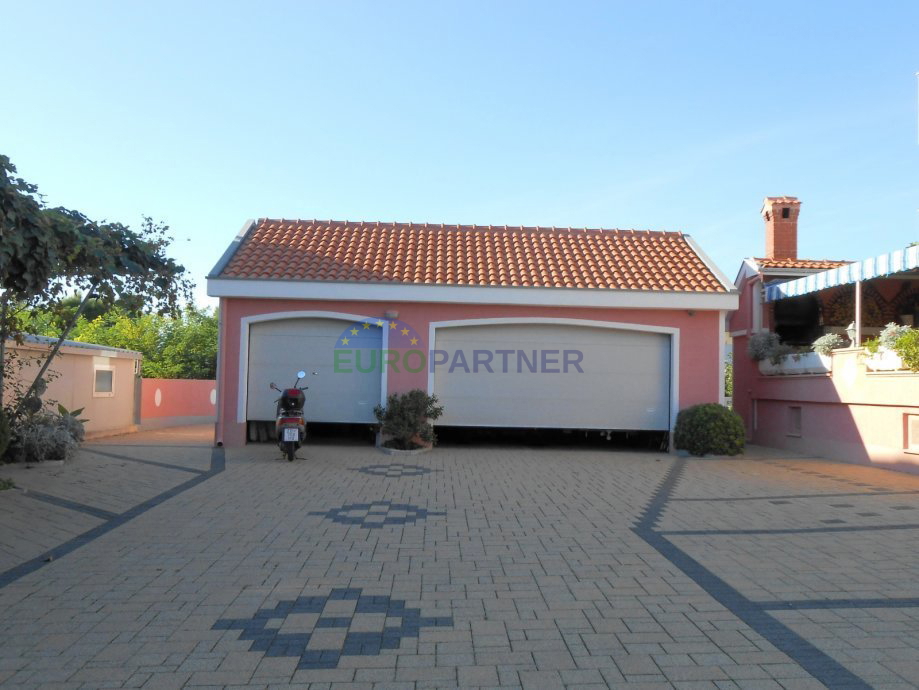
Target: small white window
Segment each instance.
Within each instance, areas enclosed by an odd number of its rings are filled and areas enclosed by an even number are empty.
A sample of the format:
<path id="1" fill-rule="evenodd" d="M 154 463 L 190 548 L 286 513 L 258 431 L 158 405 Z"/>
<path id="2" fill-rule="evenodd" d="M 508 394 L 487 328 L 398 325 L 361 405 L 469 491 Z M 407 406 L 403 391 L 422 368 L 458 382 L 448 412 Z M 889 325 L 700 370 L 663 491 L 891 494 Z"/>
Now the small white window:
<path id="1" fill-rule="evenodd" d="M 96 366 L 94 369 L 94 382 L 93 397 L 114 397 L 114 367 L 108 366 Z"/>
<path id="2" fill-rule="evenodd" d="M 919 415 L 914 415 L 908 414 L 906 417 L 906 428 L 905 451 L 912 453 L 919 453 Z"/>
<path id="3" fill-rule="evenodd" d="M 802 408 L 799 406 L 788 406 L 788 426 L 787 435 L 799 437 L 802 435 Z"/>

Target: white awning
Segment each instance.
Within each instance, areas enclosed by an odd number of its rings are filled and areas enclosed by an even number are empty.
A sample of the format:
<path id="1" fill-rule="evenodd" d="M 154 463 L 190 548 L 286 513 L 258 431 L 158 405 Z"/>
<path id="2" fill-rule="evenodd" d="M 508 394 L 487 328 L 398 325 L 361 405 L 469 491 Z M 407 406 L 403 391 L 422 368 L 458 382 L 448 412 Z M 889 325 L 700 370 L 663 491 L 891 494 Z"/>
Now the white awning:
<path id="1" fill-rule="evenodd" d="M 791 281 L 766 286 L 766 302 L 770 302 L 806 294 L 837 286 L 886 276 L 919 268 L 919 246 L 912 246 L 857 262 L 810 275 Z"/>

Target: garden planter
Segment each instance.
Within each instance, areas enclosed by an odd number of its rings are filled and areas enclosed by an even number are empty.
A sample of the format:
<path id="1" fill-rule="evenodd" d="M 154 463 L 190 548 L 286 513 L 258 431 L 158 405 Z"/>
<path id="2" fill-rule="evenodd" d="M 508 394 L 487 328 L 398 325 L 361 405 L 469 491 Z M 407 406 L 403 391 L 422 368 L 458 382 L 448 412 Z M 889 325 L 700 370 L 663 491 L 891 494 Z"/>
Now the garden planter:
<path id="1" fill-rule="evenodd" d="M 378 449 L 385 454 L 398 457 L 403 456 L 414 456 L 429 452 L 432 450 L 433 446 L 419 448 L 410 450 L 403 450 L 385 447 L 379 444 Z"/>
<path id="2" fill-rule="evenodd" d="M 871 371 L 896 371 L 904 368 L 902 358 L 893 350 L 880 350 L 876 353 L 865 358 L 865 364 L 867 369 Z"/>
<path id="3" fill-rule="evenodd" d="M 376 448 L 385 454 L 396 456 L 410 456 L 417 455 L 431 451 L 433 448 L 433 444 L 427 444 L 417 436 L 414 441 L 423 447 L 407 450 L 399 449 L 387 447 L 382 444 L 390 439 L 390 437 L 378 432 L 376 436 Z"/>
<path id="4" fill-rule="evenodd" d="M 777 365 L 768 360 L 759 361 L 759 372 L 764 375 L 792 375 L 815 374 L 826 374 L 832 372 L 832 356 L 819 354 L 814 352 L 809 352 L 796 355 L 788 355 Z"/>

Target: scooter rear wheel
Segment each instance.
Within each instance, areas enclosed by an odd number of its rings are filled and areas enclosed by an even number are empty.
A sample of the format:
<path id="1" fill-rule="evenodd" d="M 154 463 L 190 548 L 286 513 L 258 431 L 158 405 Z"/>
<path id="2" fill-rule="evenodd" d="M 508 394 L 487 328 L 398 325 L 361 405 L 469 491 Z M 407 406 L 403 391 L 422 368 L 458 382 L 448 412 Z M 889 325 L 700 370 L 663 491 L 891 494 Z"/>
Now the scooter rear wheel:
<path id="1" fill-rule="evenodd" d="M 288 461 L 291 462 L 295 459 L 296 444 L 292 441 L 285 442 L 285 451 Z"/>

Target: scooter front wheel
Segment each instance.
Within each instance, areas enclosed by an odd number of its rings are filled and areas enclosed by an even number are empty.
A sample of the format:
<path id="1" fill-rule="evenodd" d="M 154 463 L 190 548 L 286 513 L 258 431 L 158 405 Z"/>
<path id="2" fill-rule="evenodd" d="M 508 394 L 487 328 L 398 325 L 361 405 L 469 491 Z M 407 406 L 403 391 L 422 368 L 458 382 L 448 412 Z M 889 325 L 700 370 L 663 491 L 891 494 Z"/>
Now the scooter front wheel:
<path id="1" fill-rule="evenodd" d="M 292 441 L 287 441 L 289 442 L 285 442 L 285 451 L 288 461 L 290 462 L 294 461 L 296 448 L 296 443 Z"/>

